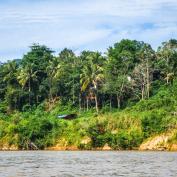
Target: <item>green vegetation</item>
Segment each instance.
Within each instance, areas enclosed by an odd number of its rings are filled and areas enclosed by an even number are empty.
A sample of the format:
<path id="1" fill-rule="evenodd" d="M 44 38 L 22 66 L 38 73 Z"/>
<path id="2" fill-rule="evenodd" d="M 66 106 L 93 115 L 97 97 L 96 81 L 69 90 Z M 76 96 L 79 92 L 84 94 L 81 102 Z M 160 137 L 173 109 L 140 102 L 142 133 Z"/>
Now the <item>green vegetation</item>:
<path id="1" fill-rule="evenodd" d="M 42 149 L 54 146 L 57 144 L 61 146 L 74 146 L 80 149 L 87 149 L 100 148 L 107 144 L 113 149 L 136 149 L 143 141 L 149 137 L 166 132 L 176 131 L 177 127 L 177 40 L 172 39 L 162 44 L 157 51 L 153 50 L 150 45 L 143 42 L 128 40 L 123 40 L 108 49 L 107 53 L 103 56 L 100 52 L 84 51 L 77 57 L 72 50 L 66 49 L 62 50 L 58 56 L 54 56 L 52 50 L 47 47 L 36 44 L 30 47 L 30 51 L 21 59 L 10 61 L 0 64 L 0 148 L 5 145 L 9 146 L 15 146 L 19 149 Z M 60 114 L 69 114 L 77 112 L 78 118 L 73 120 L 65 120 L 56 118 Z M 177 137 L 175 133 L 171 141 L 176 142 Z"/>

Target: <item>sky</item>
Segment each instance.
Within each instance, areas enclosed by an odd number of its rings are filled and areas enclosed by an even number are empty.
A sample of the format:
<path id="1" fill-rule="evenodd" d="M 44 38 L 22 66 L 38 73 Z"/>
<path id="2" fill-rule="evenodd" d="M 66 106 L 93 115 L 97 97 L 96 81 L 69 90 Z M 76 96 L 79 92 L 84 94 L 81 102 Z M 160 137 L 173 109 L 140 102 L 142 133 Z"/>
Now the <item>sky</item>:
<path id="1" fill-rule="evenodd" d="M 107 48 L 122 39 L 129 39 L 147 42 L 155 49 L 164 41 L 166 41 L 172 38 L 177 38 L 177 0 L 22 0 L 0 0 L 0 62 L 4 62 L 12 59 L 21 58 L 29 50 L 29 46 L 35 43 L 44 44 L 56 51 L 56 55 L 65 47 L 72 49 L 75 53 L 79 54 L 83 50 L 97 50 L 102 52 L 106 52 Z"/>

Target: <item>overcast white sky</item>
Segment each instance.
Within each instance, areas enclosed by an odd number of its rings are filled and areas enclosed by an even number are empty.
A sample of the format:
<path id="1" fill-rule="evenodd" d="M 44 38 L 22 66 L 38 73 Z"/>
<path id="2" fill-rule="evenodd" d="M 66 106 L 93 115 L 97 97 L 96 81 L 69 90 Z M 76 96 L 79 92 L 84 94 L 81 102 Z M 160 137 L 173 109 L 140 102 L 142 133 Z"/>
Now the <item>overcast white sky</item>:
<path id="1" fill-rule="evenodd" d="M 71 48 L 77 53 L 85 49 L 94 50 L 105 52 L 108 47 L 124 38 L 134 39 L 150 43 L 154 49 L 164 41 L 173 38 L 177 38 L 177 0 L 22 0 L 0 0 L 0 61 L 2 62 L 10 59 L 19 58 L 30 49 L 27 47 L 34 43 L 44 44 L 56 51 L 56 54 L 65 47 Z"/>

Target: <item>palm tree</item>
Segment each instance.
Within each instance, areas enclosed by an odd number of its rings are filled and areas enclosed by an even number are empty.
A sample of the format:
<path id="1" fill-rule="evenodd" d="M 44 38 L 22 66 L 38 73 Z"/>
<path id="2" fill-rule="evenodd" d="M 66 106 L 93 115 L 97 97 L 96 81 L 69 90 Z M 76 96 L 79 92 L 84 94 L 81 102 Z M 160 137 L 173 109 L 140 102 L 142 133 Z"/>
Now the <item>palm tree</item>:
<path id="1" fill-rule="evenodd" d="M 9 61 L 8 63 L 4 64 L 3 70 L 4 76 L 3 81 L 7 84 L 5 97 L 6 97 L 6 100 L 8 100 L 9 110 L 12 110 L 14 107 L 16 110 L 17 106 L 17 101 L 19 97 L 18 92 L 18 85 L 19 87 L 16 75 L 16 71 L 18 66 L 17 65 L 16 61 Z"/>
<path id="2" fill-rule="evenodd" d="M 15 61 L 11 61 L 13 62 L 7 62 L 9 63 L 5 64 L 3 70 L 5 74 L 4 81 L 5 81 L 9 84 L 15 80 L 16 78 L 16 73 L 17 65 Z"/>
<path id="3" fill-rule="evenodd" d="M 33 67 L 32 64 L 27 64 L 25 68 L 21 68 L 17 71 L 19 72 L 18 75 L 17 80 L 18 78 L 19 83 L 22 87 L 24 90 L 24 87 L 28 84 L 29 100 L 29 105 L 31 105 L 31 93 L 32 83 L 31 85 L 32 81 L 33 81 L 37 79 L 36 72 L 37 74 L 37 71 L 33 71 Z"/>
<path id="4" fill-rule="evenodd" d="M 53 96 L 52 89 L 54 85 L 54 83 L 57 79 L 57 77 L 59 74 L 58 68 L 59 66 L 57 58 L 52 58 L 54 59 L 50 61 L 48 67 L 46 69 L 49 81 L 49 98 L 51 102 L 53 100 Z"/>
<path id="5" fill-rule="evenodd" d="M 103 62 L 103 58 L 100 53 L 96 52 L 89 52 L 88 56 L 86 58 L 87 60 L 83 67 L 81 72 L 82 72 L 80 76 L 81 86 L 81 91 L 84 92 L 88 91 L 87 92 L 88 96 L 87 94 L 87 107 L 88 105 L 88 98 L 92 95 L 94 95 L 95 102 L 95 106 L 97 113 L 98 111 L 98 88 L 99 84 L 103 81 L 104 78 L 103 73 L 103 66 L 102 68 Z"/>

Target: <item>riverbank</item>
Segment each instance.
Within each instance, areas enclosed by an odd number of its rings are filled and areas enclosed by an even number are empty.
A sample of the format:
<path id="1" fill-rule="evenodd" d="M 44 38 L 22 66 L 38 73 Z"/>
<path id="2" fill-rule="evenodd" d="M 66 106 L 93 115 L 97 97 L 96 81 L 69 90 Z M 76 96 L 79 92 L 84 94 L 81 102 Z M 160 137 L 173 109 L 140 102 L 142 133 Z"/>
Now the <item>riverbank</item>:
<path id="1" fill-rule="evenodd" d="M 6 122 L 8 121 L 1 120 L 1 126 L 5 125 L 3 130 L 4 134 L 0 140 L 0 150 L 38 150 L 36 149 L 45 150 L 138 150 L 142 151 L 146 150 L 165 151 L 177 151 L 177 130 L 174 123 L 175 118 L 164 122 L 166 117 L 155 124 L 154 121 L 154 113 L 148 114 L 148 120 L 147 117 L 147 113 L 144 118 L 143 113 L 135 114 L 124 112 L 116 112 L 114 113 L 110 113 L 93 116 L 93 114 L 82 117 L 82 115 L 77 119 L 72 121 L 58 120 L 45 114 L 40 120 L 36 122 L 36 118 L 31 117 L 27 118 L 22 118 L 17 124 L 11 124 L 21 115 L 17 114 L 12 117 L 13 121 Z M 162 127 L 172 127 L 173 124 L 173 129 L 165 129 Z M 156 113 L 158 120 L 160 116 Z"/>
<path id="2" fill-rule="evenodd" d="M 0 150 L 38 150 L 36 149 L 45 150 L 43 149 L 51 150 L 138 150 L 177 150 L 177 116 L 175 112 L 177 108 L 176 101 L 176 97 L 169 95 L 173 92 L 169 90 L 162 90 L 148 100 L 143 100 L 135 104 L 135 105 L 122 110 L 116 110 L 103 109 L 96 113 L 94 109 L 86 111 L 86 110 L 79 111 L 71 106 L 67 105 L 63 106 L 60 102 L 57 102 L 50 111 L 46 110 L 45 104 L 39 106 L 33 110 L 24 112 L 19 112 L 17 111 L 10 114 L 0 114 Z M 77 113 L 77 118 L 73 120 L 58 119 L 57 115 L 73 113 Z"/>
<path id="3" fill-rule="evenodd" d="M 132 152 L 132 150 L 135 151 L 177 151 L 177 143 L 169 143 L 171 136 L 167 135 L 157 135 L 159 136 L 152 137 L 144 141 L 139 147 L 131 149 Z M 70 145 L 72 146 L 62 146 L 59 144 L 57 144 L 53 146 L 45 148 L 44 150 L 55 151 L 81 151 L 79 150 L 86 151 L 123 151 L 121 150 L 125 151 L 126 150 L 121 149 L 112 149 L 107 143 L 102 147 L 93 148 L 87 149 L 86 148 L 84 149 L 76 146 Z M 17 147 L 19 146 L 5 144 L 2 146 L 0 146 L 0 151 L 20 151 L 22 150 Z M 131 150 L 127 150 L 126 151 L 130 151 Z"/>

